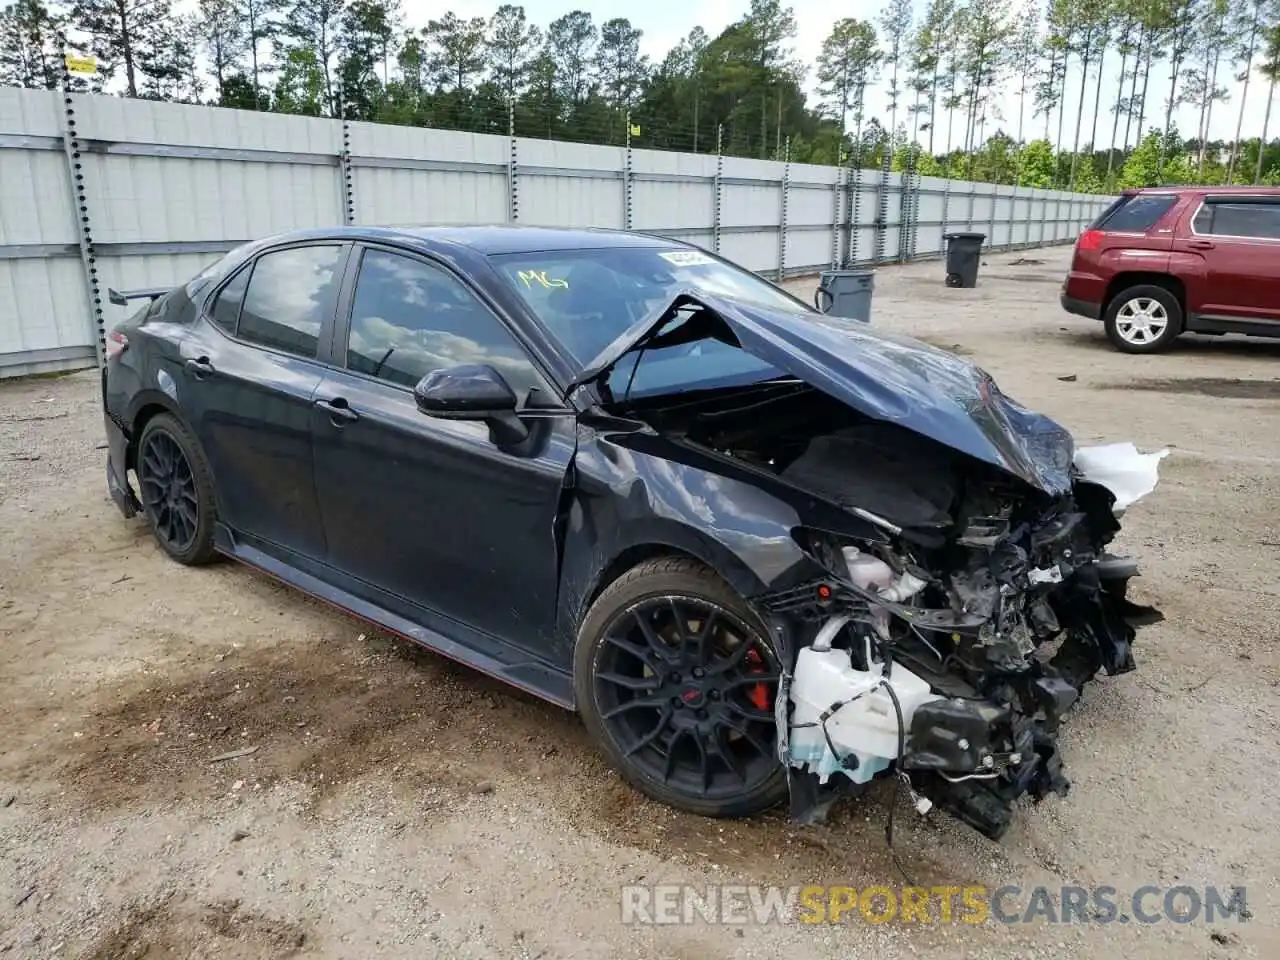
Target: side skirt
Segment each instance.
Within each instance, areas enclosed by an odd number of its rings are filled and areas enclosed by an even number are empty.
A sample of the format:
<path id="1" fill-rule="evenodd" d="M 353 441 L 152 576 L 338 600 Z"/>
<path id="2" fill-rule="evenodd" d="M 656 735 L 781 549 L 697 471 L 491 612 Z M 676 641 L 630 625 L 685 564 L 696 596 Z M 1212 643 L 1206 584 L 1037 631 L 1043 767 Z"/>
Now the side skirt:
<path id="1" fill-rule="evenodd" d="M 295 566 L 281 560 L 235 537 L 225 525 L 218 523 L 214 541 L 219 552 L 355 617 L 565 709 L 575 710 L 572 676 L 541 661 L 531 660 L 527 653 L 513 646 L 490 639 L 489 646 L 497 646 L 496 656 L 480 652 L 437 631 L 425 627 L 370 601 L 361 598 Z"/>

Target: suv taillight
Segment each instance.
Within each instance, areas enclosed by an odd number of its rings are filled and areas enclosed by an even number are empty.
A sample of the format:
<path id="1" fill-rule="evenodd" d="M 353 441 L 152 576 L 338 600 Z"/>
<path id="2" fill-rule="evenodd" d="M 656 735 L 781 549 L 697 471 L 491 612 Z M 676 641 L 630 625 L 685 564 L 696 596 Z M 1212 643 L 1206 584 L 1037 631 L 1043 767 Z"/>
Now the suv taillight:
<path id="1" fill-rule="evenodd" d="M 1081 233 L 1077 242 L 1077 249 L 1083 251 L 1091 251 L 1099 249 L 1102 243 L 1104 234 L 1102 230 L 1094 229 L 1088 229 Z"/>
<path id="2" fill-rule="evenodd" d="M 108 360 L 114 359 L 120 356 L 128 347 L 128 339 L 123 333 L 117 330 L 112 330 L 106 334 L 105 349 L 105 353 Z"/>

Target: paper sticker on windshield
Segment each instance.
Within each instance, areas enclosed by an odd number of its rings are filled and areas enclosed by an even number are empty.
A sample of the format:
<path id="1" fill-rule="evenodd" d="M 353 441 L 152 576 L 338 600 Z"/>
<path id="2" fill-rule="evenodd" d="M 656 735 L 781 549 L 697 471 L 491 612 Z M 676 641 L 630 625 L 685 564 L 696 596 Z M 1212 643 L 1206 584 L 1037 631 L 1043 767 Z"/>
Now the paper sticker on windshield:
<path id="1" fill-rule="evenodd" d="M 677 266 L 692 266 L 711 265 L 716 262 L 713 258 L 699 251 L 681 251 L 660 252 L 658 256 Z"/>

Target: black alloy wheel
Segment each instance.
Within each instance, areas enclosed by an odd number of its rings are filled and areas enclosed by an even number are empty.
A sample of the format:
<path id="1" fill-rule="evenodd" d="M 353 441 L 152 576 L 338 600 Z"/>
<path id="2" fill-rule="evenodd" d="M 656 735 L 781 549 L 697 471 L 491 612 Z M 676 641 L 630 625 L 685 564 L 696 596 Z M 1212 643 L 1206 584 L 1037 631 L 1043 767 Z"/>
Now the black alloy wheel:
<path id="1" fill-rule="evenodd" d="M 743 816 L 774 805 L 785 791 L 785 773 L 777 756 L 776 722 L 773 707 L 780 677 L 776 655 L 749 611 L 711 571 L 683 559 L 642 564 L 605 592 L 586 618 L 592 621 L 602 600 L 610 606 L 591 645 L 589 689 L 584 716 L 627 779 L 648 795 L 676 807 L 711 816 Z M 621 603 L 609 603 L 620 584 L 624 593 L 635 593 L 634 586 L 651 586 Z M 674 579 L 685 584 L 652 582 Z"/>
<path id="2" fill-rule="evenodd" d="M 173 558 L 185 564 L 207 563 L 214 555 L 213 540 L 214 508 L 208 469 L 198 446 L 185 428 L 172 416 L 161 413 L 148 422 L 139 439 L 135 467 L 144 511 L 159 545 Z"/>

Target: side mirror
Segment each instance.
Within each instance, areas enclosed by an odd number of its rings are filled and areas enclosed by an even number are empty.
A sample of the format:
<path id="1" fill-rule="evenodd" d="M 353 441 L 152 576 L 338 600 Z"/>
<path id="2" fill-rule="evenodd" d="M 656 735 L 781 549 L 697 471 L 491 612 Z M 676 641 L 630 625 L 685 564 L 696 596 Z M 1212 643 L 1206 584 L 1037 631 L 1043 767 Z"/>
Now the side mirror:
<path id="1" fill-rule="evenodd" d="M 491 365 L 473 364 L 440 369 L 425 375 L 414 388 L 416 406 L 424 414 L 442 419 L 486 421 L 489 425 L 491 438 L 497 446 L 508 446 L 521 442 L 528 434 L 528 429 L 516 414 L 517 397 L 505 379 Z"/>

